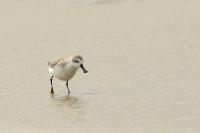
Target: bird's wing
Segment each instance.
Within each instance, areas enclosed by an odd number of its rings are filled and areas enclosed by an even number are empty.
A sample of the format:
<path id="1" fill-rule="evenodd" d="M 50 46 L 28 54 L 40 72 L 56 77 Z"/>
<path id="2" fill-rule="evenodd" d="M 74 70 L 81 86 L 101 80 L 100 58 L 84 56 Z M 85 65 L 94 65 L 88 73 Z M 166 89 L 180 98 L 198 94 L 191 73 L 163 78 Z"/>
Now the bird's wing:
<path id="1" fill-rule="evenodd" d="M 61 58 L 52 62 L 49 62 L 48 65 L 49 66 L 52 68 L 54 68 L 56 66 L 60 66 L 61 64 L 62 68 L 68 61 L 69 63 L 69 60 L 65 58 Z"/>

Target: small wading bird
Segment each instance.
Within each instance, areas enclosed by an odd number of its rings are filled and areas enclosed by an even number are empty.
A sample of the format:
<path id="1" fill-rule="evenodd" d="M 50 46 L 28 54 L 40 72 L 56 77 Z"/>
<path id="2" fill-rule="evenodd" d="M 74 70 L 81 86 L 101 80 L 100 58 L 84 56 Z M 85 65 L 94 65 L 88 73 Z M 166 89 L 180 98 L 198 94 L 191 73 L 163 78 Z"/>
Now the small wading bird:
<path id="1" fill-rule="evenodd" d="M 80 68 L 83 70 L 83 73 L 87 73 L 88 71 L 84 68 L 83 63 L 83 57 L 79 55 L 74 55 L 74 56 L 63 58 L 61 58 L 53 62 L 48 62 L 49 70 L 51 76 L 50 78 L 51 88 L 51 92 L 49 93 L 54 94 L 53 86 L 52 81 L 54 76 L 59 79 L 63 81 L 66 81 L 66 86 L 68 90 L 68 94 L 70 94 L 69 85 L 68 87 L 68 82 L 75 74 L 79 67 Z"/>

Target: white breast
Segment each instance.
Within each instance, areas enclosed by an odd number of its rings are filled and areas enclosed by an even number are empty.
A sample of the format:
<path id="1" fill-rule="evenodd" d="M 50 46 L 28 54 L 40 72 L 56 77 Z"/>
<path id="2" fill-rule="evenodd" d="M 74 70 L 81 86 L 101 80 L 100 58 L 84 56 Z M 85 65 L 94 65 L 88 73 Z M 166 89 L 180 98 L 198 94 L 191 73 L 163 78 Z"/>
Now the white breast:
<path id="1" fill-rule="evenodd" d="M 77 70 L 77 68 L 72 66 L 73 65 L 67 65 L 67 64 L 64 66 L 60 66 L 62 65 L 56 66 L 53 68 L 49 68 L 49 72 L 54 76 L 61 80 L 65 81 L 69 80 L 73 77 Z"/>

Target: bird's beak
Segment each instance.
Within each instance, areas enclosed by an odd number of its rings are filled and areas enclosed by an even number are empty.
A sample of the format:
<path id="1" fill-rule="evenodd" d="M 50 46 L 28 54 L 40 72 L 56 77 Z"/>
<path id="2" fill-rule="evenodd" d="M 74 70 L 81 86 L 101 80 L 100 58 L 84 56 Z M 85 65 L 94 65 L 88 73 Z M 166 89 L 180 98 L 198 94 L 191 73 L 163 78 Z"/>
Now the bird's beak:
<path id="1" fill-rule="evenodd" d="M 88 72 L 84 67 L 82 63 L 80 66 L 85 74 L 86 73 Z"/>

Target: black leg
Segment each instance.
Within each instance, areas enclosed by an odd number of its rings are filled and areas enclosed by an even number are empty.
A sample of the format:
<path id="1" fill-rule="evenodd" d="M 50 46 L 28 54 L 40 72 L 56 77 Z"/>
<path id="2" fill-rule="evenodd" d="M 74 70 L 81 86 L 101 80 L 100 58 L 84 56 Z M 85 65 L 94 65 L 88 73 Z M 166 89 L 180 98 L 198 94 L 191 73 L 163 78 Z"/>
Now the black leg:
<path id="1" fill-rule="evenodd" d="M 51 87 L 51 92 L 49 93 L 54 94 L 53 85 L 52 83 L 53 77 L 52 75 L 50 79 Z"/>
<path id="2" fill-rule="evenodd" d="M 66 84 L 68 90 L 68 94 L 70 94 L 70 91 L 68 85 L 68 81 L 67 79 Z"/>

